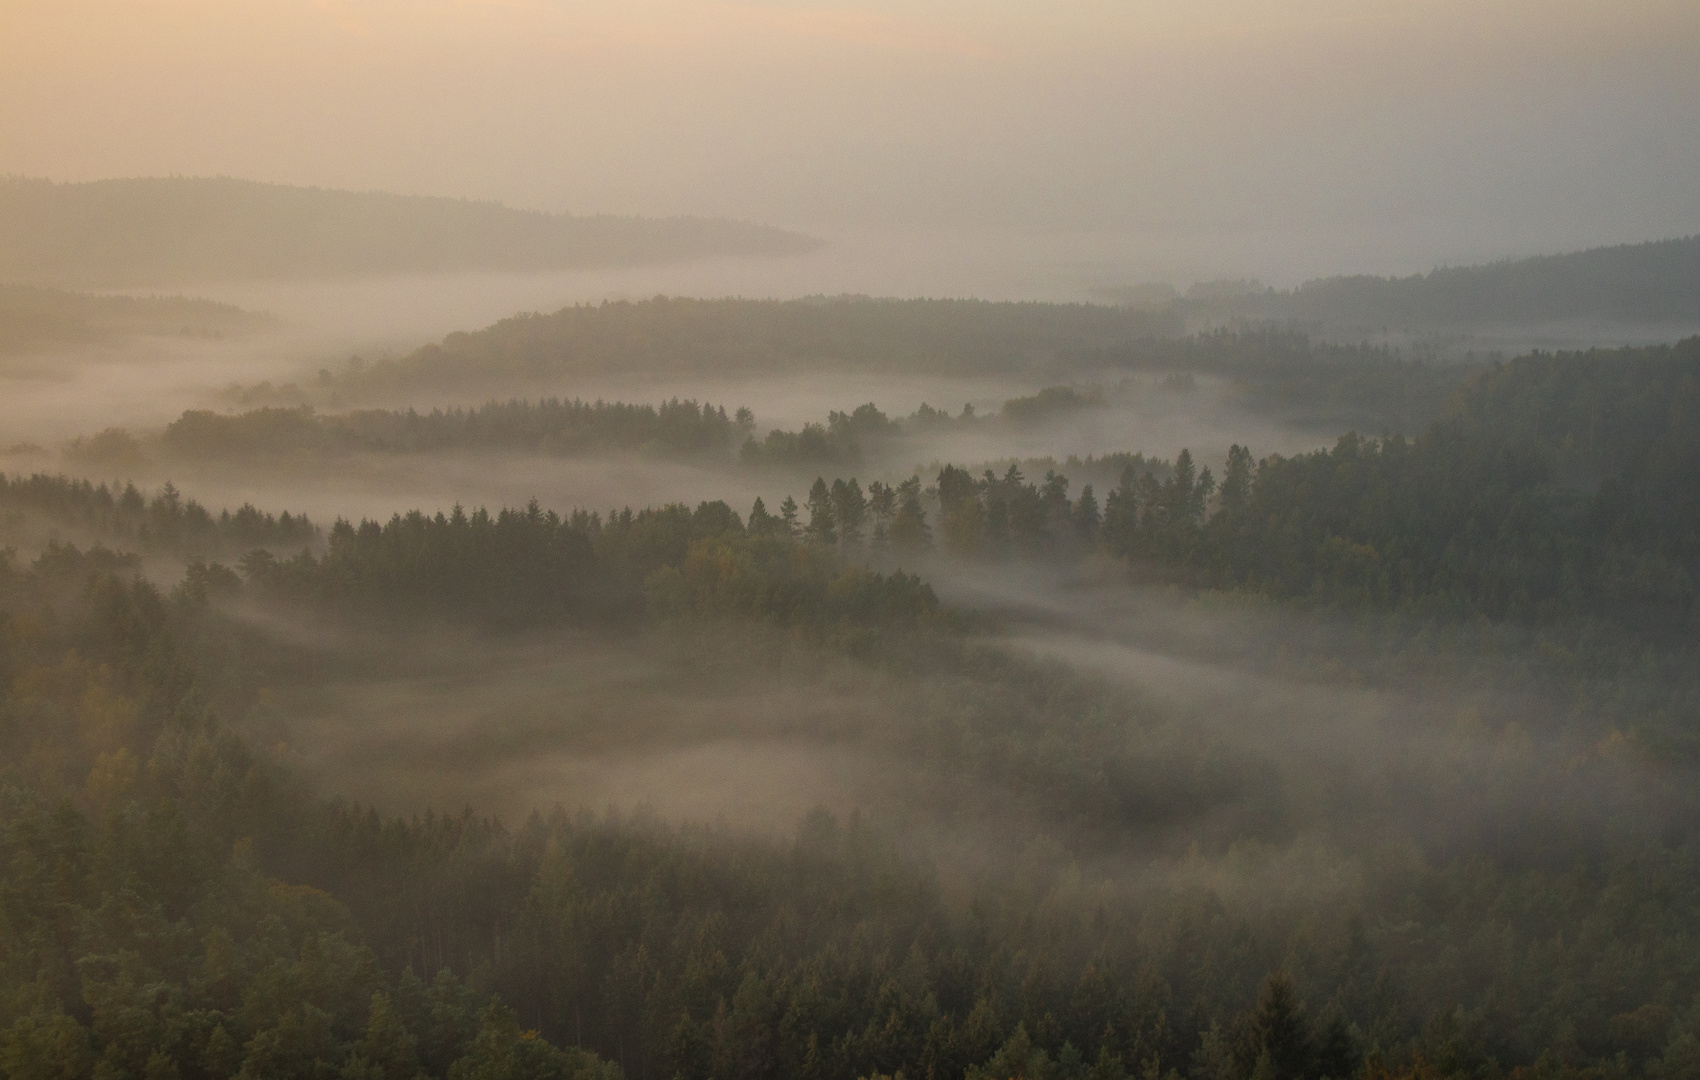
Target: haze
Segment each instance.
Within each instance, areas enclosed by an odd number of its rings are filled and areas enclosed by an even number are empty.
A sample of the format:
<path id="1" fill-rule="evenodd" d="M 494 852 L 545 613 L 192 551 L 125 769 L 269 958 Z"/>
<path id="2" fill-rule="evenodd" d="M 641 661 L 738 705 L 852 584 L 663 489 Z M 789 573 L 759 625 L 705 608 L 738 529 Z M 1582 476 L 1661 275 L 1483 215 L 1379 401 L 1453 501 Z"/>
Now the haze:
<path id="1" fill-rule="evenodd" d="M 1465 3 L 1461 0 L 1047 4 L 700 2 L 581 3 L 538 0 L 264 0 L 233 5 L 205 0 L 7 0 L 0 43 L 0 172 L 73 179 L 144 175 L 233 175 L 293 183 L 501 200 L 520 207 L 579 212 L 722 215 L 808 228 L 840 239 L 922 231 L 940 246 L 997 233 L 1095 234 L 1130 271 L 1161 278 L 1249 273 L 1280 284 L 1327 272 L 1409 272 L 1452 263 L 1690 233 L 1700 228 L 1700 136 L 1691 108 L 1700 97 L 1700 9 L 1685 1 Z"/>
<path id="2" fill-rule="evenodd" d="M 817 0 L 0 0 L 0 1073 L 0 1078 L 551 1080 L 1667 1080 L 1700 1076 L 1700 471 L 1700 4 L 1669 2 Z"/>

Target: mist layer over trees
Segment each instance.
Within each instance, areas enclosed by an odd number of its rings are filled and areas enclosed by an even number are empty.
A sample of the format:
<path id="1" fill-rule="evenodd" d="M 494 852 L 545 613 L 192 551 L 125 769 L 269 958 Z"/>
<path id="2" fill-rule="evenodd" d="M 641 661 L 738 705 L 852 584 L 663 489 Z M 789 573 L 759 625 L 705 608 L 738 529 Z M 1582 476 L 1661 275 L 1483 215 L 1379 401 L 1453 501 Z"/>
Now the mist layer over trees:
<path id="1" fill-rule="evenodd" d="M 297 354 L 160 388 L 157 421 L 102 419 L 45 447 L 14 406 L 0 497 L 0 1078 L 527 1077 L 584 1080 L 1188 1080 L 1687 1077 L 1700 1068 L 1699 678 L 1692 663 L 1700 570 L 1700 342 L 1497 357 L 1341 340 L 1329 324 L 1683 316 L 1690 240 L 1385 282 L 1338 280 L 1279 295 L 1241 291 L 1135 307 L 854 297 L 574 303 L 366 362 Z M 124 281 L 541 266 L 799 250 L 801 237 L 732 224 L 544 217 L 487 205 L 202 180 L 61 186 L 7 181 L 19 278 Z M 252 318 L 226 305 L 5 287 L 0 342 L 51 361 L 26 377 L 56 379 L 127 335 L 189 335 L 209 348 Z M 493 497 L 493 490 L 612 476 L 593 498 Z M 325 512 L 323 490 L 355 473 L 371 480 L 371 506 Z M 804 409 L 769 387 L 822 381 Z M 410 494 L 424 474 L 443 475 L 441 503 Z"/>
<path id="2" fill-rule="evenodd" d="M 96 295 L 20 285 L 0 285 L 0 358 L 120 342 L 135 335 L 172 336 L 203 339 L 220 337 L 265 326 L 270 320 L 227 304 L 195 299 Z"/>

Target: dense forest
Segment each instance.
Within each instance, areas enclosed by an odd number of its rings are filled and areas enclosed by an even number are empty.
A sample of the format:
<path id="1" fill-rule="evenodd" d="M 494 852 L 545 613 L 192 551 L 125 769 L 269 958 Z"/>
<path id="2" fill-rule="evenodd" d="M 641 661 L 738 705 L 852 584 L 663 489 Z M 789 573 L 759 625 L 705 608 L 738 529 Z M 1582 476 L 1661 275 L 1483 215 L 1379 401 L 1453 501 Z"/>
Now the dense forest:
<path id="1" fill-rule="evenodd" d="M 266 184 L 227 178 L 154 178 L 65 183 L 0 177 L 0 278 L 34 283 L 112 286 L 255 279 L 488 270 L 528 271 L 641 264 L 711 256 L 795 254 L 818 246 L 811 238 L 780 229 L 718 219 L 682 218 L 655 219 L 560 215 L 512 209 L 495 203 Z"/>
<path id="2" fill-rule="evenodd" d="M 175 458 L 198 459 L 231 455 L 250 457 L 366 451 L 406 453 L 497 449 L 567 456 L 598 452 L 643 451 L 665 454 L 726 453 L 751 422 L 746 409 L 729 419 L 725 408 L 674 399 L 655 405 L 548 398 L 535 401 L 488 402 L 484 406 L 430 411 L 359 410 L 339 415 L 317 415 L 310 407 L 286 408 L 267 407 L 234 415 L 192 409 L 166 427 L 158 441 L 161 449 Z"/>
<path id="3" fill-rule="evenodd" d="M 655 406 L 547 398 L 432 411 L 190 410 L 156 437 L 109 430 L 69 447 L 71 463 L 154 453 L 252 466 L 292 454 L 497 450 L 720 455 L 780 498 L 735 508 L 718 496 L 635 507 L 458 506 L 326 523 L 250 505 L 218 512 L 179 491 L 41 475 L 0 477 L 0 1055 L 0 1077 L 756 1080 L 1286 1080 L 1674 1080 L 1700 1073 L 1699 679 L 1692 666 L 1700 572 L 1700 341 L 1445 367 L 1270 330 L 1155 338 L 1109 309 L 917 302 L 908 327 L 879 328 L 880 301 L 763 304 L 656 301 L 517 321 L 567 325 L 608 356 L 668 357 L 712 318 L 733 329 L 704 341 L 732 356 L 760 326 L 786 364 L 827 340 L 874 368 L 896 354 L 1082 365 L 1136 371 L 1161 401 L 1185 401 L 1206 377 L 1300 410 L 1322 403 L 1408 423 L 1285 457 L 1234 446 L 1224 461 L 1118 453 L 881 470 L 879 448 L 928 433 L 1034 433 L 1115 406 L 1086 380 L 1007 399 L 1000 410 L 887 414 L 872 402 L 758 438 L 752 413 L 674 399 Z M 522 704 L 480 704 L 463 768 L 513 734 L 503 710 L 538 708 L 555 743 L 593 755 L 776 744 L 861 770 L 855 810 L 818 809 L 759 829 L 665 817 L 640 806 L 539 805 L 511 818 L 443 799 L 415 815 L 324 793 L 284 722 L 462 653 L 525 648 L 629 670 L 616 708 L 576 717 Z M 1050 619 L 952 602 L 953 587 L 1071 580 Z M 1162 683 L 1089 661 L 1098 645 L 1131 664 L 1167 664 Z M 454 677 L 434 672 L 418 702 L 449 695 Z M 367 780 L 399 763 L 355 757 Z M 430 704 L 409 738 L 432 740 Z"/>
<path id="4" fill-rule="evenodd" d="M 137 335 L 215 339 L 266 325 L 267 318 L 228 305 L 205 300 L 176 297 L 137 297 L 85 294 L 48 288 L 0 284 L 0 357 L 85 346 L 113 344 Z"/>
<path id="5" fill-rule="evenodd" d="M 1694 324 L 1700 321 L 1700 237 L 1688 237 L 1468 266 L 1438 268 L 1428 273 L 1396 278 L 1356 275 L 1310 280 L 1293 291 L 1243 290 L 1236 295 L 1194 298 L 1176 305 L 1192 317 L 1293 320 L 1339 328 L 1383 328 L 1426 329 L 1525 324 L 1572 320 Z"/>
<path id="6" fill-rule="evenodd" d="M 1700 338 L 1673 346 L 1521 358 L 1481 375 L 1444 418 L 1417 439 L 1343 437 L 1332 450 L 1257 463 L 1243 450 L 1229 457 L 1215 501 L 1213 480 L 1181 469 L 1164 485 L 1142 478 L 1119 490 L 1106 522 L 1112 548 L 1181 568 L 1197 582 L 1356 603 L 1397 604 L 1523 620 L 1592 613 L 1647 632 L 1693 633 L 1700 554 L 1700 444 L 1693 418 L 1700 409 Z"/>
<path id="7" fill-rule="evenodd" d="M 187 463 L 236 457 L 275 462 L 297 456 L 335 457 L 353 452 L 408 453 L 503 450 L 565 457 L 627 452 L 726 459 L 742 435 L 739 457 L 746 464 L 794 465 L 853 464 L 862 460 L 862 447 L 906 435 L 927 435 L 987 422 L 1032 426 L 1105 404 L 1102 391 L 1050 386 L 1030 396 L 1008 399 L 1000 413 L 976 415 L 971 405 L 955 417 L 924 404 L 910 417 L 894 421 L 870 401 L 847 411 L 829 410 L 825 424 L 809 423 L 797 430 L 773 429 L 758 440 L 753 411 L 740 405 L 729 417 L 725 407 L 674 398 L 656 405 L 557 399 L 490 401 L 479 407 L 429 410 L 354 410 L 338 414 L 320 414 L 310 406 L 257 408 L 232 415 L 190 409 L 155 437 L 140 438 L 121 428 L 74 440 L 66 447 L 72 456 L 95 462 L 144 458 L 151 451 Z"/>
<path id="8" fill-rule="evenodd" d="M 56 539 L 62 536 L 102 545 L 114 545 L 133 552 L 160 553 L 189 558 L 233 558 L 260 548 L 290 552 L 320 544 L 322 532 L 303 514 L 261 512 L 250 504 L 214 515 L 193 498 L 186 498 L 169 482 L 155 495 L 146 496 L 132 484 L 111 485 L 42 474 L 9 477 L 0 473 L 0 543 L 17 544 L 26 534 L 44 532 Z"/>
<path id="9" fill-rule="evenodd" d="M 1100 305 L 989 302 L 968 300 L 899 300 L 844 296 L 782 301 L 664 297 L 568 307 L 553 313 L 515 316 L 473 333 L 456 333 L 400 359 L 372 364 L 340 377 L 351 387 L 464 383 L 501 378 L 526 381 L 598 373 L 772 373 L 835 369 L 875 371 L 1016 372 L 1062 367 L 1083 351 L 1127 345 L 1178 331 L 1179 323 L 1167 317 Z"/>
<path id="10" fill-rule="evenodd" d="M 1497 1076 L 1518 1063 L 1568 1077 L 1590 1062 L 1624 1075 L 1681 1076 L 1694 1065 L 1699 1017 L 1681 988 L 1696 961 L 1690 934 L 1700 887 L 1690 846 L 1691 799 L 1645 805 L 1623 797 L 1625 763 L 1546 764 L 1538 753 L 1466 764 L 1446 757 L 1391 785 L 1312 806 L 1261 751 L 1188 738 L 1184 722 L 1109 686 L 986 648 L 911 575 L 873 573 L 836 557 L 846 535 L 811 516 L 794 539 L 784 518 L 707 503 L 606 516 L 525 509 L 337 524 L 322 555 L 245 557 L 241 573 L 198 562 L 168 596 L 137 580 L 118 558 L 60 547 L 0 577 L 6 695 L 0 730 L 5 819 L 0 1065 L 8 1075 L 349 1076 L 723 1077 L 941 1075 L 1049 1077 Z M 506 825 L 470 812 L 402 820 L 311 796 L 287 764 L 251 749 L 218 720 L 218 709 L 240 713 L 290 670 L 290 648 L 240 613 L 252 604 L 314 609 L 329 617 L 469 620 L 498 630 L 563 619 L 625 628 L 698 626 L 772 659 L 775 678 L 821 649 L 891 673 L 911 705 L 874 737 L 964 787 L 936 786 L 937 813 L 1036 813 L 1050 841 L 964 888 L 941 881 L 887 824 L 814 813 L 785 841 L 634 816 L 557 813 Z M 1261 909 L 1225 901 L 1181 871 L 1195 859 L 1252 858 L 1244 843 L 1280 851 L 1319 827 L 1335 838 L 1381 835 L 1355 862 L 1359 885 Z M 1446 816 L 1475 785 L 1535 783 L 1560 799 L 1509 804 L 1525 839 L 1505 849 L 1423 839 L 1411 798 Z M 1173 867 L 1142 885 L 1081 876 L 1079 860 L 1093 853 Z M 1527 843 L 1541 816 L 1573 807 L 1549 851 Z"/>
<path id="11" fill-rule="evenodd" d="M 1448 398 L 1483 361 L 1471 358 L 1439 362 L 1382 347 L 1332 343 L 1281 327 L 1223 329 L 1183 336 L 1178 317 L 1110 306 L 838 297 L 788 301 L 657 299 L 572 307 L 548 315 L 519 315 L 476 332 L 455 334 L 403 357 L 373 362 L 353 361 L 311 386 L 252 386 L 238 395 L 244 403 L 292 403 L 334 395 L 343 400 L 419 387 L 509 393 L 593 374 L 793 375 L 834 370 L 903 375 L 1013 375 L 1042 387 L 1048 382 L 1085 383 L 1131 373 L 1165 376 L 1205 375 L 1224 379 L 1244 405 L 1307 427 L 1418 433 L 1439 414 Z M 1028 405 L 1029 415 L 1055 415 L 1061 401 L 1048 399 Z"/>
<path id="12" fill-rule="evenodd" d="M 1691 633 L 1700 563 L 1700 440 L 1700 337 L 1669 346 L 1528 356 L 1482 371 L 1454 396 L 1444 416 L 1416 438 L 1343 435 L 1332 449 L 1258 461 L 1246 447 L 1233 447 L 1219 477 L 1184 448 L 1173 462 L 1127 458 L 1115 488 L 1070 498 L 1068 476 L 1055 471 L 1029 481 L 1016 463 L 1000 474 L 944 464 L 927 490 L 947 551 L 968 557 L 1106 550 L 1200 585 L 1345 604 L 1395 606 L 1524 621 L 1589 613 L 1647 629 Z"/>
<path id="13" fill-rule="evenodd" d="M 940 465 L 925 488 L 912 476 L 915 526 L 894 537 L 891 489 L 874 480 L 865 499 L 857 479 L 818 483 L 798 532 L 843 543 L 847 520 L 876 562 L 920 548 L 949 560 L 1073 562 L 1106 554 L 1126 563 L 1135 580 L 1289 605 L 1354 625 L 1345 652 L 1332 634 L 1289 627 L 1283 647 L 1299 668 L 1330 655 L 1361 673 L 1433 652 L 1527 655 L 1518 684 L 1565 683 L 1574 697 L 1565 712 L 1595 732 L 1632 731 L 1659 754 L 1692 757 L 1700 694 L 1685 660 L 1695 633 L 1700 450 L 1688 418 L 1700 405 L 1700 338 L 1674 346 L 1525 357 L 1482 373 L 1442 419 L 1417 438 L 1344 436 L 1329 450 L 1260 460 L 1238 445 L 1218 467 L 1203 466 L 1185 449 L 1169 462 L 1130 456 L 1089 462 L 1008 464 L 1000 470 Z M 1069 473 L 1098 480 L 1072 489 Z M 1119 480 L 1103 483 L 1107 463 L 1119 469 Z"/>

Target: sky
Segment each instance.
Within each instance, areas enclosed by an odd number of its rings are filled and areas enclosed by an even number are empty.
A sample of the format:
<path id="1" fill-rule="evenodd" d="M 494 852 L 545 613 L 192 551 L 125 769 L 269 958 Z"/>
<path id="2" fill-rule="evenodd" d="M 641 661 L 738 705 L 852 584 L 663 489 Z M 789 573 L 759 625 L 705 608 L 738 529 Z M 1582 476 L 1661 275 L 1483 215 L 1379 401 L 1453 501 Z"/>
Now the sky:
<path id="1" fill-rule="evenodd" d="M 558 212 L 725 215 L 805 228 L 1119 234 L 1175 245 L 1227 235 L 1356 252 L 1360 270 L 1405 270 L 1427 261 L 1504 256 L 1700 232 L 1700 5 L 1690 0 L 1228 0 L 801 2 L 778 0 L 0 0 L 0 172 L 72 180 L 141 175 L 229 175 L 280 182 L 478 198 Z"/>

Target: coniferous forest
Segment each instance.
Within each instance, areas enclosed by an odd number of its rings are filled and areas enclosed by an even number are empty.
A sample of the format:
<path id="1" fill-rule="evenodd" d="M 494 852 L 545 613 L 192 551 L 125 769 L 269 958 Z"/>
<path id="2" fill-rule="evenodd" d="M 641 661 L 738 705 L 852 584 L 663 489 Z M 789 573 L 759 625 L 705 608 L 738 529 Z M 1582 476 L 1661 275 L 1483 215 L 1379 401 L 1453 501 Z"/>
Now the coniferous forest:
<path id="1" fill-rule="evenodd" d="M 69 185 L 0 182 L 19 284 L 0 293 L 0 977 L 0 1080 L 1561 1080 L 1686 1080 L 1700 1071 L 1700 337 L 1497 352 L 1467 335 L 1492 320 L 1690 317 L 1692 239 L 1394 278 L 1325 278 L 1286 292 L 1222 286 L 1130 305 L 834 296 L 583 301 L 353 355 L 250 303 L 61 292 L 38 284 L 239 279 L 381 273 L 626 266 L 697 255 L 800 258 L 818 248 L 802 235 L 729 221 L 536 215 L 491 204 L 185 179 Z M 1369 325 L 1444 330 L 1444 339 L 1342 331 Z"/>

